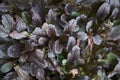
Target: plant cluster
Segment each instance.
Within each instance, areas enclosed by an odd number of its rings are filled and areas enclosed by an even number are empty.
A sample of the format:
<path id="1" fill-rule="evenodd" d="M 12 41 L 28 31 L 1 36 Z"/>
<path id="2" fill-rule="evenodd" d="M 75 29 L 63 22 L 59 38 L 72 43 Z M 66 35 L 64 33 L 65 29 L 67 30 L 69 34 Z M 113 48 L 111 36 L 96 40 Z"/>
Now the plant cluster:
<path id="1" fill-rule="evenodd" d="M 4 0 L 0 2 L 0 79 L 3 80 L 116 80 L 120 79 L 120 0 Z"/>

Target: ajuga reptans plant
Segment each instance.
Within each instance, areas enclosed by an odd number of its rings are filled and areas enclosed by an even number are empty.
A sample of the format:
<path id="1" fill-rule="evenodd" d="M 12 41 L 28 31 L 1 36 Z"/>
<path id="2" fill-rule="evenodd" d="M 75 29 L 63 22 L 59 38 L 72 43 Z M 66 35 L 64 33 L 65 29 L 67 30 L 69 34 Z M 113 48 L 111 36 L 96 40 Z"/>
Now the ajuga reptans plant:
<path id="1" fill-rule="evenodd" d="M 0 80 L 116 80 L 120 79 L 120 0 L 2 0 L 0 3 Z"/>

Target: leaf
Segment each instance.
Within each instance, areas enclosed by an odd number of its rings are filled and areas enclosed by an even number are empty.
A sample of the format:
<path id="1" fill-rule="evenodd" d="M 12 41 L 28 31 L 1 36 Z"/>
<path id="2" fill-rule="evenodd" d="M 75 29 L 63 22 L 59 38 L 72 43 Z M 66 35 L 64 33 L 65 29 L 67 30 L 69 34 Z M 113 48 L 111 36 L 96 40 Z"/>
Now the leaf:
<path id="1" fill-rule="evenodd" d="M 50 23 L 54 24 L 56 22 L 57 18 L 57 14 L 56 9 L 50 9 L 47 16 L 47 22 Z"/>
<path id="2" fill-rule="evenodd" d="M 3 25 L 0 25 L 0 39 L 3 40 L 1 39 L 6 40 L 8 40 L 8 37 L 7 39 L 9 31 L 7 31 L 7 27 L 6 29 Z"/>
<path id="3" fill-rule="evenodd" d="M 102 38 L 98 35 L 97 35 L 93 37 L 93 41 L 96 45 L 100 45 L 102 42 Z"/>
<path id="4" fill-rule="evenodd" d="M 41 56 L 38 55 L 38 53 L 42 55 L 40 51 L 36 50 L 35 49 L 34 53 L 32 53 L 28 59 L 30 62 L 35 64 L 36 65 L 38 66 L 36 67 L 46 68 L 47 67 L 47 63 L 45 59 Z"/>
<path id="5" fill-rule="evenodd" d="M 72 11 L 72 6 L 73 8 L 72 4 L 68 3 L 65 5 L 65 12 L 67 15 L 71 15 L 70 14 Z"/>
<path id="6" fill-rule="evenodd" d="M 45 75 L 44 77 L 45 73 L 45 72 L 43 68 L 38 68 L 37 74 L 36 77 L 38 79 L 45 80 Z"/>
<path id="7" fill-rule="evenodd" d="M 78 32 L 77 34 L 77 38 L 79 38 L 81 40 L 85 41 L 88 37 L 88 35 L 84 32 Z"/>
<path id="8" fill-rule="evenodd" d="M 64 14 L 62 14 L 60 18 L 62 23 L 67 24 L 67 19 L 66 21 L 67 16 Z"/>
<path id="9" fill-rule="evenodd" d="M 2 24 L 3 24 L 5 28 L 5 32 L 7 33 L 11 33 L 9 32 L 12 31 L 14 28 L 15 22 L 13 18 L 8 14 L 4 14 L 3 16 L 2 14 Z"/>
<path id="10" fill-rule="evenodd" d="M 81 76 L 76 79 L 77 80 L 89 80 L 89 77 L 87 76 Z"/>
<path id="11" fill-rule="evenodd" d="M 43 37 L 40 37 L 38 41 L 39 45 L 41 45 L 45 44 L 46 41 L 47 43 L 47 38 Z"/>
<path id="12" fill-rule="evenodd" d="M 32 76 L 36 76 L 37 74 L 38 67 L 34 64 L 32 62 L 30 66 L 31 68 L 31 72 L 30 72 Z"/>
<path id="13" fill-rule="evenodd" d="M 77 61 L 79 59 L 80 55 L 80 50 L 79 46 L 75 45 L 72 49 L 72 51 L 68 53 L 67 62 L 67 66 L 66 64 L 67 68 L 68 69 L 72 69 L 72 68 L 74 65 L 74 61 Z"/>
<path id="14" fill-rule="evenodd" d="M 16 65 L 14 68 L 20 79 L 21 80 L 31 80 L 31 78 L 28 72 L 23 70 L 22 67 L 21 69 L 19 65 Z"/>
<path id="15" fill-rule="evenodd" d="M 93 20 L 89 20 L 91 21 L 88 21 L 86 27 L 86 31 L 89 32 L 89 30 L 92 26 L 93 24 Z"/>
<path id="16" fill-rule="evenodd" d="M 111 28 L 109 33 L 108 34 L 108 40 L 115 40 L 115 41 L 119 39 L 120 39 L 120 25 L 116 26 Z"/>
<path id="17" fill-rule="evenodd" d="M 0 59 L 7 57 L 7 54 L 1 50 L 0 51 Z"/>
<path id="18" fill-rule="evenodd" d="M 21 63 L 25 63 L 27 61 L 28 57 L 29 56 L 25 54 L 19 57 L 19 62 Z"/>
<path id="19" fill-rule="evenodd" d="M 23 11 L 21 15 L 23 20 L 24 20 L 24 23 L 29 24 L 31 21 L 31 16 L 29 12 L 25 11 Z"/>
<path id="20" fill-rule="evenodd" d="M 39 13 L 40 10 L 38 6 L 36 4 L 35 6 L 31 8 L 32 18 L 32 23 L 36 25 L 37 26 L 41 26 L 42 22 L 42 19 L 40 14 Z"/>
<path id="21" fill-rule="evenodd" d="M 117 59 L 115 54 L 111 52 L 109 54 L 108 52 L 107 59 L 108 63 L 114 65 L 116 62 L 117 64 Z"/>
<path id="22" fill-rule="evenodd" d="M 51 24 L 50 23 L 46 29 L 46 32 L 48 37 L 55 37 L 57 35 L 57 31 L 54 25 Z"/>
<path id="23" fill-rule="evenodd" d="M 0 69 L 2 73 L 4 73 L 8 72 L 12 69 L 13 65 L 13 62 L 8 62 L 4 64 L 3 64 Z"/>
<path id="24" fill-rule="evenodd" d="M 19 44 L 14 44 L 16 45 L 12 45 L 8 48 L 7 52 L 8 56 L 12 57 L 13 58 L 18 58 L 21 54 L 23 50 L 23 46 Z"/>
<path id="25" fill-rule="evenodd" d="M 25 41 L 26 44 L 25 45 L 25 51 L 32 51 L 33 50 L 33 46 L 30 40 Z"/>
<path id="26" fill-rule="evenodd" d="M 112 18 L 112 20 L 116 18 L 119 12 L 119 9 L 118 8 L 114 8 L 110 17 L 111 20 Z"/>
<path id="27" fill-rule="evenodd" d="M 0 11 L 3 12 L 7 12 L 11 10 L 11 8 L 7 5 L 5 3 L 1 3 L 0 6 Z"/>
<path id="28" fill-rule="evenodd" d="M 35 35 L 43 36 L 46 35 L 45 31 L 44 30 L 39 28 L 40 27 L 36 27 L 32 34 Z"/>
<path id="29" fill-rule="evenodd" d="M 120 1 L 118 0 L 112 1 L 114 0 L 109 0 L 110 5 L 112 9 L 116 7 L 117 8 L 119 8 L 120 6 Z"/>
<path id="30" fill-rule="evenodd" d="M 80 56 L 80 47 L 77 45 L 75 45 L 72 49 L 72 53 L 75 57 L 77 60 Z"/>
<path id="31" fill-rule="evenodd" d="M 109 15 L 110 11 L 110 5 L 107 3 L 103 3 L 99 8 L 96 14 L 96 18 L 98 19 L 102 19 L 103 20 Z"/>
<path id="32" fill-rule="evenodd" d="M 16 80 L 19 79 L 17 74 L 15 73 L 17 72 L 11 72 L 7 73 L 4 77 L 3 80 L 8 80 L 8 79 L 12 80 Z"/>
<path id="33" fill-rule="evenodd" d="M 18 33 L 20 32 L 14 31 L 11 33 L 10 32 L 10 37 L 12 37 L 14 39 L 22 39 L 27 37 L 28 33 L 26 31 L 22 32 Z"/>
<path id="34" fill-rule="evenodd" d="M 26 24 L 21 17 L 17 16 L 16 17 L 16 29 L 18 32 L 25 31 L 26 28 L 27 30 L 27 25 Z"/>
<path id="35" fill-rule="evenodd" d="M 70 52 L 75 44 L 76 44 L 76 39 L 72 36 L 71 35 L 68 39 L 68 41 L 67 45 L 66 50 Z"/>
<path id="36" fill-rule="evenodd" d="M 79 26 L 77 24 L 77 20 L 73 19 L 71 19 L 68 23 L 68 27 L 70 27 L 71 31 L 76 32 L 79 30 Z"/>
<path id="37" fill-rule="evenodd" d="M 120 72 L 120 62 L 117 62 L 119 63 L 115 66 L 113 71 L 116 72 Z"/>
<path id="38" fill-rule="evenodd" d="M 61 52 L 62 54 L 63 46 L 60 42 L 60 40 L 56 40 L 55 43 L 54 48 L 55 46 L 55 53 L 60 54 Z"/>
<path id="39" fill-rule="evenodd" d="M 62 60 L 62 65 L 65 66 L 67 62 L 67 60 L 65 59 Z"/>
<path id="40" fill-rule="evenodd" d="M 84 65 L 85 64 L 85 60 L 80 58 L 76 61 L 78 65 Z"/>
<path id="41" fill-rule="evenodd" d="M 13 0 L 7 1 L 9 0 L 3 0 L 6 2 L 11 6 L 9 7 L 16 8 L 16 7 L 21 10 L 29 9 L 30 5 L 29 7 L 29 1 L 27 0 L 23 1 L 25 0 L 19 0 L 15 1 L 17 0 Z"/>
<path id="42" fill-rule="evenodd" d="M 18 75 L 14 72 L 10 72 L 8 73 L 4 76 L 3 80 L 17 80 L 18 79 Z"/>

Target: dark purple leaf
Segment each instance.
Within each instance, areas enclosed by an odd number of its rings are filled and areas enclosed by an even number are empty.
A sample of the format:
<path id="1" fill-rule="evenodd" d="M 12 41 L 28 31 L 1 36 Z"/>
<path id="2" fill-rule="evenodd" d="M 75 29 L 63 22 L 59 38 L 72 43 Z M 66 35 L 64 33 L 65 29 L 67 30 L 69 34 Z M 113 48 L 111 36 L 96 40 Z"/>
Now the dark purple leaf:
<path id="1" fill-rule="evenodd" d="M 55 56 L 53 52 L 49 52 L 48 55 L 49 58 L 54 58 Z"/>
<path id="2" fill-rule="evenodd" d="M 47 38 L 43 37 L 40 37 L 38 41 L 39 45 L 41 45 L 45 44 L 46 41 L 47 43 Z"/>
<path id="3" fill-rule="evenodd" d="M 79 30 L 79 26 L 77 24 L 77 20 L 73 19 L 71 19 L 68 24 L 69 28 L 70 26 L 71 31 L 75 32 Z"/>
<path id="4" fill-rule="evenodd" d="M 21 10 L 29 9 L 30 5 L 29 7 L 29 1 L 27 0 L 19 0 L 15 1 L 17 0 L 13 0 L 7 1 L 9 0 L 3 0 L 6 2 L 10 5 L 10 7 L 14 8 L 13 7 L 15 8 L 16 7 Z"/>
<path id="5" fill-rule="evenodd" d="M 57 14 L 56 10 L 58 9 L 50 9 L 47 16 L 47 22 L 50 23 L 55 23 L 57 19 L 56 15 L 57 17 Z"/>
<path id="6" fill-rule="evenodd" d="M 41 26 L 42 22 L 42 19 L 39 13 L 40 10 L 38 6 L 37 5 L 31 8 L 32 16 L 32 21 L 34 22 L 31 22 L 37 26 Z"/>
<path id="7" fill-rule="evenodd" d="M 119 12 L 119 9 L 118 8 L 114 8 L 110 17 L 111 20 L 112 18 L 112 20 L 116 18 Z"/>
<path id="8" fill-rule="evenodd" d="M 103 20 L 109 15 L 110 11 L 110 5 L 107 3 L 103 3 L 100 7 L 97 12 L 96 16 L 99 20 L 99 18 Z"/>
<path id="9" fill-rule="evenodd" d="M 43 31 L 45 30 L 38 27 L 36 27 L 32 34 L 35 35 L 42 36 L 46 35 L 45 31 Z"/>
<path id="10" fill-rule="evenodd" d="M 25 31 L 27 29 L 27 25 L 26 24 L 21 17 L 17 16 L 16 17 L 16 29 L 18 32 Z"/>
<path id="11" fill-rule="evenodd" d="M 23 70 L 22 67 L 21 69 L 19 65 L 16 65 L 14 68 L 20 79 L 21 80 L 31 80 L 31 78 L 28 72 Z"/>
<path id="12" fill-rule="evenodd" d="M 78 47 L 77 45 L 73 47 L 71 52 L 69 52 L 67 59 L 67 68 L 70 69 L 73 67 L 74 63 L 74 61 L 78 60 L 80 56 L 80 50 L 79 45 Z"/>
<path id="13" fill-rule="evenodd" d="M 16 58 L 20 56 L 21 55 L 23 50 L 23 46 L 19 44 L 14 44 L 16 45 L 12 45 L 8 48 L 7 52 L 8 56 L 13 57 L 11 58 Z"/>
<path id="14" fill-rule="evenodd" d="M 67 45 L 66 50 L 70 52 L 75 44 L 76 44 L 76 39 L 72 36 L 68 38 L 68 42 Z"/>
<path id="15" fill-rule="evenodd" d="M 48 37 L 55 37 L 57 35 L 57 31 L 54 25 L 50 24 L 46 27 L 46 32 Z"/>
<path id="16" fill-rule="evenodd" d="M 31 67 L 30 63 L 26 62 L 26 63 L 20 65 L 21 69 L 28 72 L 29 74 L 31 71 Z"/>
<path id="17" fill-rule="evenodd" d="M 36 76 L 37 75 L 38 67 L 32 63 L 31 62 L 30 68 L 31 66 L 31 74 L 32 76 Z"/>
<path id="18" fill-rule="evenodd" d="M 14 63 L 12 62 L 6 62 L 8 63 L 3 64 L 0 69 L 1 72 L 4 73 L 9 72 L 12 68 Z"/>
<path id="19" fill-rule="evenodd" d="M 44 75 L 45 73 L 43 68 L 38 68 L 37 74 L 36 77 L 38 80 L 45 80 L 45 76 Z"/>
<path id="20" fill-rule="evenodd" d="M 60 18 L 63 23 L 66 24 L 67 24 L 66 17 L 68 17 L 64 14 L 62 14 Z"/>
<path id="21" fill-rule="evenodd" d="M 100 45 L 102 42 L 102 38 L 98 35 L 97 35 L 93 37 L 93 41 L 96 45 Z"/>
<path id="22" fill-rule="evenodd" d="M 111 8 L 119 8 L 120 6 L 120 1 L 118 0 L 113 1 L 115 0 L 109 0 L 109 1 Z"/>
<path id="23" fill-rule="evenodd" d="M 82 21 L 86 21 L 87 19 L 87 15 L 83 14 L 82 15 L 81 13 L 80 18 Z"/>
<path id="24" fill-rule="evenodd" d="M 13 18 L 8 14 L 4 14 L 3 16 L 2 14 L 2 24 L 3 24 L 5 28 L 5 32 L 7 33 L 11 33 L 9 32 L 14 29 L 15 22 Z"/>
<path id="25" fill-rule="evenodd" d="M 0 6 L 0 11 L 5 12 L 7 12 L 11 10 L 11 8 L 7 5 L 5 3 L 1 3 Z"/>
<path id="26" fill-rule="evenodd" d="M 91 28 L 93 24 L 93 20 L 89 20 L 91 21 L 87 22 L 86 29 L 86 30 L 88 33 L 90 28 Z"/>
<path id="27" fill-rule="evenodd" d="M 79 26 L 77 24 L 77 19 L 71 19 L 65 27 L 64 30 L 65 35 L 66 34 L 70 34 L 72 32 L 77 32 L 79 30 Z"/>
<path id="28" fill-rule="evenodd" d="M 35 49 L 34 53 L 31 54 L 29 58 L 29 60 L 32 64 L 33 63 L 39 67 L 44 68 L 48 67 L 47 66 L 47 63 L 45 59 L 44 61 L 44 59 L 41 55 L 40 57 L 40 53 L 42 56 L 42 53 L 40 51 L 36 50 Z M 38 54 L 39 52 L 39 56 Z"/>
<path id="29" fill-rule="evenodd" d="M 119 25 L 111 28 L 109 33 L 108 34 L 108 39 L 111 40 L 116 40 L 120 39 L 120 26 Z"/>
<path id="30" fill-rule="evenodd" d="M 72 11 L 71 11 L 73 7 L 71 3 L 67 3 L 65 7 L 65 13 L 68 15 L 70 15 Z"/>
<path id="31" fill-rule="evenodd" d="M 80 58 L 76 61 L 78 65 L 84 65 L 85 64 L 85 60 Z"/>
<path id="32" fill-rule="evenodd" d="M 54 48 L 55 46 L 55 53 L 60 54 L 62 52 L 63 48 L 63 46 L 60 42 L 60 40 L 56 40 L 55 43 Z"/>
<path id="33" fill-rule="evenodd" d="M 68 23 L 66 18 L 68 17 L 64 14 L 63 13 L 60 17 L 59 23 L 62 28 L 64 28 L 67 24 Z"/>
<path id="34" fill-rule="evenodd" d="M 7 54 L 1 50 L 0 51 L 0 59 L 7 57 Z"/>
<path id="35" fill-rule="evenodd" d="M 77 36 L 79 39 L 84 41 L 87 40 L 88 36 L 85 32 L 79 32 L 78 31 Z"/>
<path id="36" fill-rule="evenodd" d="M 26 31 L 22 32 L 18 33 L 20 32 L 14 31 L 11 33 L 10 32 L 10 37 L 12 37 L 14 39 L 22 39 L 27 37 L 28 33 Z"/>
<path id="37" fill-rule="evenodd" d="M 25 50 L 28 51 L 32 51 L 33 50 L 33 46 L 30 40 L 25 41 L 26 44 L 25 45 Z"/>
<path id="38" fill-rule="evenodd" d="M 73 53 L 76 58 L 77 60 L 80 56 L 80 47 L 76 45 L 76 47 L 75 45 L 72 49 L 72 55 Z"/>
<path id="39" fill-rule="evenodd" d="M 78 80 L 89 80 L 89 77 L 87 76 L 81 76 L 76 79 Z"/>
<path id="40" fill-rule="evenodd" d="M 116 72 L 120 72 L 120 62 L 117 62 L 119 63 L 115 66 L 113 71 Z"/>
<path id="41" fill-rule="evenodd" d="M 15 80 L 19 79 L 17 74 L 14 72 L 10 72 L 8 73 L 4 76 L 3 80 Z"/>
<path id="42" fill-rule="evenodd" d="M 2 26 L 4 25 L 0 25 L 0 38 L 6 39 L 8 36 L 9 31 L 6 31 L 8 30 L 4 27 Z"/>
<path id="43" fill-rule="evenodd" d="M 37 56 L 42 57 L 43 59 L 44 55 L 43 51 L 39 50 L 41 49 L 36 49 L 35 51 Z"/>
<path id="44" fill-rule="evenodd" d="M 21 63 L 25 63 L 27 61 L 28 57 L 28 55 L 24 54 L 23 55 L 19 57 L 19 62 Z"/>

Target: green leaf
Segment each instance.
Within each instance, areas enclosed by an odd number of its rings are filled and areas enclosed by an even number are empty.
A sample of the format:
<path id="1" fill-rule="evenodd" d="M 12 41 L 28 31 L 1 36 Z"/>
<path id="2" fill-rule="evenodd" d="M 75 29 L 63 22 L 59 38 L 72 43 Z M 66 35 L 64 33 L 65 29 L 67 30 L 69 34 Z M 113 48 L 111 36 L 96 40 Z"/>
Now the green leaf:
<path id="1" fill-rule="evenodd" d="M 4 64 L 3 64 L 0 69 L 1 72 L 4 73 L 8 72 L 12 69 L 13 65 L 13 62 L 8 62 Z"/>
<path id="2" fill-rule="evenodd" d="M 71 16 L 78 16 L 82 13 L 75 12 L 77 11 L 72 11 Z"/>
<path id="3" fill-rule="evenodd" d="M 62 60 L 62 65 L 65 66 L 67 62 L 67 60 L 65 59 Z"/>
<path id="4" fill-rule="evenodd" d="M 115 20 L 113 21 L 114 25 L 119 25 L 120 23 L 120 19 Z"/>
<path id="5" fill-rule="evenodd" d="M 108 52 L 107 59 L 109 64 L 115 64 L 117 60 L 116 57 L 116 55 L 114 53 L 110 52 L 109 54 Z"/>

